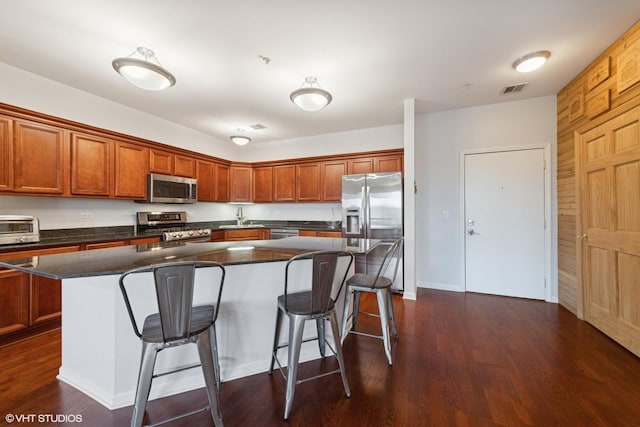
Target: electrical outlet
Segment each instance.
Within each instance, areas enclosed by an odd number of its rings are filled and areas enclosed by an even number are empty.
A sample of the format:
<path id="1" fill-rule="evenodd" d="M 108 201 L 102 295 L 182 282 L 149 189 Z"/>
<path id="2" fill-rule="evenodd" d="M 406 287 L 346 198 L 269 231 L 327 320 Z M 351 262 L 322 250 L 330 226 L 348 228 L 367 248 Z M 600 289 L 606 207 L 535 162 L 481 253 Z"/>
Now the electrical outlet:
<path id="1" fill-rule="evenodd" d="M 94 216 L 93 212 L 81 212 L 80 214 L 80 218 L 83 219 L 92 219 Z"/>

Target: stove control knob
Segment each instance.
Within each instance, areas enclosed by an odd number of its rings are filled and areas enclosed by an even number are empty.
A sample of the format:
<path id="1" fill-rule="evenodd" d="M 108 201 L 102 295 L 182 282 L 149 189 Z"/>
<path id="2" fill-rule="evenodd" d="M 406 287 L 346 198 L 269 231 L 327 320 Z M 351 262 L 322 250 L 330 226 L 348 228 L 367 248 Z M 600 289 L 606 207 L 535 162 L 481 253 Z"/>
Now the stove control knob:
<path id="1" fill-rule="evenodd" d="M 194 234 L 194 232 L 192 231 L 188 231 L 188 235 L 191 236 L 195 235 Z"/>
<path id="2" fill-rule="evenodd" d="M 23 243 L 27 241 L 25 240 L 27 240 L 25 236 L 21 236 L 18 238 L 18 242 Z"/>

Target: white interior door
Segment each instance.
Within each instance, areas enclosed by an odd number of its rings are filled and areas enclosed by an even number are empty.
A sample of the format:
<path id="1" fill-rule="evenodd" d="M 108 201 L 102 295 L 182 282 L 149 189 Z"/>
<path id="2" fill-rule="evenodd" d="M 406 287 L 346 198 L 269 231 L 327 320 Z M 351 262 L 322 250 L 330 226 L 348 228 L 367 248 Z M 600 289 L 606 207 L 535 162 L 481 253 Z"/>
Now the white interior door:
<path id="1" fill-rule="evenodd" d="M 545 198 L 544 149 L 523 150 L 470 154 L 464 156 L 465 283 L 467 291 L 536 299 L 545 299 Z"/>

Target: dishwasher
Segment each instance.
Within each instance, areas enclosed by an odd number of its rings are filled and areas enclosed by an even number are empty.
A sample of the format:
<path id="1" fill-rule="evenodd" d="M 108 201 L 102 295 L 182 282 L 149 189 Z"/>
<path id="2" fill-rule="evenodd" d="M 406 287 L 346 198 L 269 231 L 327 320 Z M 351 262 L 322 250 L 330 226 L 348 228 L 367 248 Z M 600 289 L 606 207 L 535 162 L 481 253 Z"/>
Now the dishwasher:
<path id="1" fill-rule="evenodd" d="M 270 232 L 271 239 L 280 239 L 288 237 L 295 237 L 299 236 L 299 230 L 297 229 L 285 228 L 272 228 Z"/>

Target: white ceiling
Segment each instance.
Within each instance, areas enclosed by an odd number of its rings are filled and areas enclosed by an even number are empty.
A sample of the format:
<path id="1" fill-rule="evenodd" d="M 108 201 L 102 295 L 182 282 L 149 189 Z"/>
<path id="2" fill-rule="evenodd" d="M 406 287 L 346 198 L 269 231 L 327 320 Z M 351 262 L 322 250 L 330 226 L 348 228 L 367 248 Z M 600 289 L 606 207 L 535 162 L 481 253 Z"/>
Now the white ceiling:
<path id="1" fill-rule="evenodd" d="M 640 18 L 640 0 L 327 0 L 312 2 L 305 0 L 249 0 L 227 1 L 199 0 L 3 0 L 0 15 L 0 60 L 5 63 L 226 140 L 242 127 L 255 143 L 402 123 L 402 100 L 415 97 L 417 114 L 555 94 Z M 146 92 L 127 83 L 110 67 L 113 58 L 127 56 L 139 45 L 153 49 L 160 62 L 177 77 L 177 85 L 163 92 Z M 291 91 L 300 87 L 306 76 L 316 76 L 322 87 L 332 93 L 334 100 L 326 109 L 313 113 L 301 111 L 288 99 Z M 542 49 L 553 52 L 544 68 L 529 74 L 519 74 L 510 67 L 517 57 Z M 525 82 L 530 83 L 521 94 L 499 96 L 502 87 Z M 259 122 L 268 128 L 257 132 L 248 126 Z M 268 66 L 258 55 L 272 58 Z"/>

